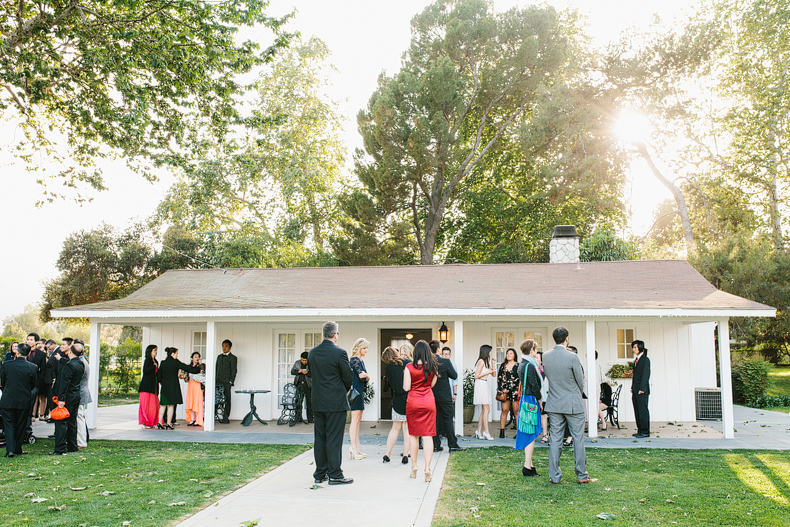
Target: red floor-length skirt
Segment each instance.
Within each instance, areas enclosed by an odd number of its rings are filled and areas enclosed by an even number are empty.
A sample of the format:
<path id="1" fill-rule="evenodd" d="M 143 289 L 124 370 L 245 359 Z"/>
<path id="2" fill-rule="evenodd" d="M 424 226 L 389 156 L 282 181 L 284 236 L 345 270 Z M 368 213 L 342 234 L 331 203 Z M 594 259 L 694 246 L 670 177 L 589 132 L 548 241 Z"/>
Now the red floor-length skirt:
<path id="1" fill-rule="evenodd" d="M 411 388 L 408 394 L 406 408 L 406 415 L 409 434 L 413 436 L 436 436 L 436 408 L 434 396 L 431 387 L 432 375 L 426 380 L 422 369 L 416 367 L 410 362 L 406 368 L 411 377 Z"/>
<path id="2" fill-rule="evenodd" d="M 139 419 L 139 424 L 152 427 L 157 425 L 160 405 L 158 397 L 155 394 L 147 392 L 140 392 L 139 395 L 140 400 L 138 417 Z"/>

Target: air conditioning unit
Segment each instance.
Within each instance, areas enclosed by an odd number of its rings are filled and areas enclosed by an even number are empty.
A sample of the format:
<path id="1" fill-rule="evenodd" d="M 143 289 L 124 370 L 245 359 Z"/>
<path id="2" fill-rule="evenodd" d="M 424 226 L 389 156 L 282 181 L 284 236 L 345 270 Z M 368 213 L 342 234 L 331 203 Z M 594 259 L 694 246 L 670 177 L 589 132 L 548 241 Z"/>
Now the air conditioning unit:
<path id="1" fill-rule="evenodd" d="M 719 388 L 695 388 L 696 420 L 713 420 L 722 418 L 721 391 Z"/>

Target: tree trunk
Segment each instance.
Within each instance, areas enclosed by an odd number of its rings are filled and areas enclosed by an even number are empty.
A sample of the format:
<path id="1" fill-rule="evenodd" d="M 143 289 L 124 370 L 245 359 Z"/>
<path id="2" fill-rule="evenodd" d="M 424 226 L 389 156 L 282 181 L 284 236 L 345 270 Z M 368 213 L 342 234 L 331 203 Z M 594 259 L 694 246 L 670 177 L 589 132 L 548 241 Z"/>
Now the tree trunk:
<path id="1" fill-rule="evenodd" d="M 767 181 L 768 191 L 770 220 L 775 249 L 783 253 L 785 249 L 781 223 L 782 217 L 779 207 L 779 197 L 777 185 L 777 174 L 779 174 L 781 162 L 778 151 L 779 146 L 773 129 L 771 127 L 769 139 L 772 151 L 771 156 L 771 178 Z"/>
<path id="2" fill-rule="evenodd" d="M 680 188 L 662 174 L 655 165 L 644 142 L 638 142 L 636 146 L 641 156 L 645 160 L 654 176 L 666 187 L 667 187 L 674 196 L 682 223 L 687 249 L 692 251 L 695 245 L 690 220 L 684 196 Z"/>

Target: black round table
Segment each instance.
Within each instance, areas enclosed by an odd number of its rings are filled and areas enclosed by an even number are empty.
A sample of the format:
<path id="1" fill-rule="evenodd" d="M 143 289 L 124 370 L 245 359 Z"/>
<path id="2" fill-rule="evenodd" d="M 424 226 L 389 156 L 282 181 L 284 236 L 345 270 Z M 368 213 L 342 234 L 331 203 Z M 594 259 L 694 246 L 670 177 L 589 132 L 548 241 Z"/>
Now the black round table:
<path id="1" fill-rule="evenodd" d="M 254 401 L 255 394 L 262 393 L 270 393 L 270 390 L 262 390 L 246 389 L 244 390 L 235 390 L 235 393 L 245 393 L 250 394 L 250 412 L 245 416 L 241 422 L 242 426 L 249 426 L 252 422 L 254 417 L 259 422 L 264 425 L 269 425 L 259 417 L 256 411 L 256 407 Z"/>

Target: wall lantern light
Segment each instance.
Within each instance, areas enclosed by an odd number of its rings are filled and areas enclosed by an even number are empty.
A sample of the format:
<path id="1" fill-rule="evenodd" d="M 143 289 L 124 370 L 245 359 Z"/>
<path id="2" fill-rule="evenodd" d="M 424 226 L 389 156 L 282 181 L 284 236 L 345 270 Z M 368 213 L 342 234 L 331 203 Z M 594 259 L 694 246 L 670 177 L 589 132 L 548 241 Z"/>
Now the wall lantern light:
<path id="1" fill-rule="evenodd" d="M 441 328 L 440 326 L 439 331 L 439 339 L 442 343 L 446 343 L 448 340 L 448 333 L 449 331 L 447 327 L 443 321 Z"/>

